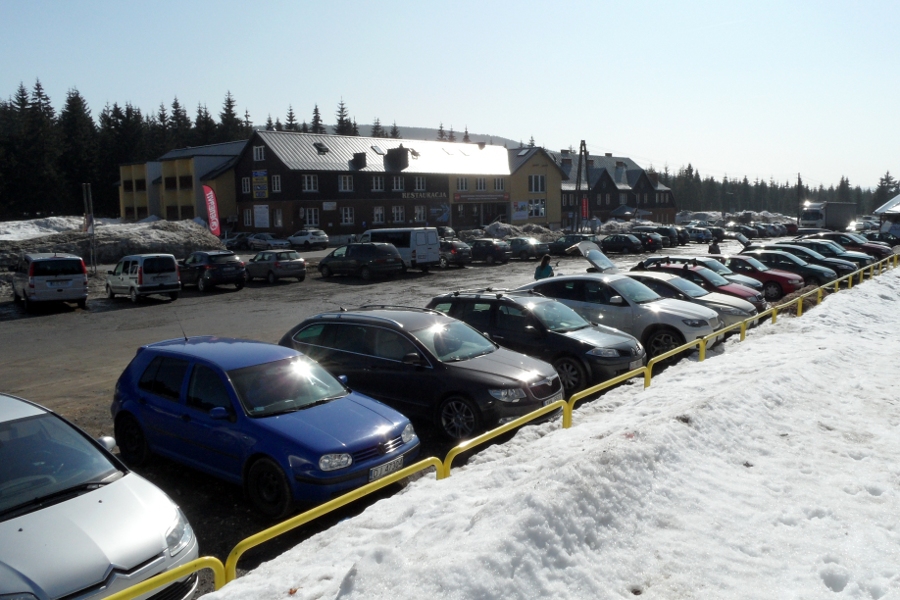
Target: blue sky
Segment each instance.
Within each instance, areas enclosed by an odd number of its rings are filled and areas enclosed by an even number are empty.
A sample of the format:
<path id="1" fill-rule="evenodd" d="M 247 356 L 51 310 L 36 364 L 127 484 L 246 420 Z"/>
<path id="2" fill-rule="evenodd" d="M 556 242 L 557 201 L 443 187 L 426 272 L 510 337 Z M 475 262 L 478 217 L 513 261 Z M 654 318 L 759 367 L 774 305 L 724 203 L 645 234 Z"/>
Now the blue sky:
<path id="1" fill-rule="evenodd" d="M 329 124 L 341 98 L 360 125 L 379 117 L 384 124 L 447 128 L 496 135 L 560 150 L 586 140 L 590 152 L 629 156 L 643 166 L 674 171 L 690 162 L 703 175 L 796 182 L 798 172 L 809 185 L 836 185 L 843 175 L 854 185 L 873 188 L 887 169 L 900 176 L 900 119 L 897 29 L 900 1 L 735 2 L 475 1 L 306 2 L 281 0 L 28 1 L 0 0 L 0 97 L 11 98 L 21 82 L 30 90 L 38 78 L 58 111 L 69 89 L 78 88 L 97 117 L 106 103 L 130 103 L 148 114 L 177 97 L 193 117 L 200 102 L 217 117 L 227 90 L 233 94 L 240 114 L 248 110 L 254 124 L 285 115 L 290 104 L 300 120 L 308 120 L 316 103 Z"/>

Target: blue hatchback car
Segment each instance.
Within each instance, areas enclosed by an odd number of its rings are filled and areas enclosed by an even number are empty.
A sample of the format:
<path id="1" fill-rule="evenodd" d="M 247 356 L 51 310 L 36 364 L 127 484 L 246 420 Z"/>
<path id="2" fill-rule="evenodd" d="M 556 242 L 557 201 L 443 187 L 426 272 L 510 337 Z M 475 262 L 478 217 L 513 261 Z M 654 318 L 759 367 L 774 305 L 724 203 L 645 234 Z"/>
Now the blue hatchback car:
<path id="1" fill-rule="evenodd" d="M 353 392 L 315 362 L 292 349 L 262 342 L 218 337 L 194 337 L 164 341 L 141 347 L 118 380 L 111 409 L 121 456 L 129 465 L 140 465 L 154 453 L 243 486 L 251 503 L 263 515 L 272 519 L 287 516 L 297 502 L 320 502 L 401 469 L 417 457 L 420 443 L 409 420 L 397 411 L 366 396 Z"/>

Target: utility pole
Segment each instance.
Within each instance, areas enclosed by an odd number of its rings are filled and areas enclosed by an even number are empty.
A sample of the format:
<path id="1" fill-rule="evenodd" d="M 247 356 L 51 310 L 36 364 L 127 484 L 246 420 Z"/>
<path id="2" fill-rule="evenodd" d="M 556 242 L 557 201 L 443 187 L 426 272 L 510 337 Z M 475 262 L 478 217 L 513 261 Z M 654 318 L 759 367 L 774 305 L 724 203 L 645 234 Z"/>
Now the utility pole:
<path id="1" fill-rule="evenodd" d="M 586 219 L 589 213 L 589 202 L 588 200 L 587 214 L 585 214 L 585 199 L 581 198 L 582 168 L 584 168 L 585 177 L 588 181 L 588 190 L 589 188 L 589 176 L 587 171 L 588 167 L 588 154 L 585 140 L 581 140 L 580 144 L 576 178 L 575 198 L 578 203 L 578 210 L 576 213 L 576 226 L 575 230 L 580 232 L 583 226 L 583 219 Z"/>
<path id="2" fill-rule="evenodd" d="M 90 183 L 82 183 L 84 205 L 85 209 L 84 226 L 85 231 L 89 234 L 89 250 L 90 254 L 89 259 L 91 274 L 96 275 L 97 270 L 95 244 L 93 205 Z"/>

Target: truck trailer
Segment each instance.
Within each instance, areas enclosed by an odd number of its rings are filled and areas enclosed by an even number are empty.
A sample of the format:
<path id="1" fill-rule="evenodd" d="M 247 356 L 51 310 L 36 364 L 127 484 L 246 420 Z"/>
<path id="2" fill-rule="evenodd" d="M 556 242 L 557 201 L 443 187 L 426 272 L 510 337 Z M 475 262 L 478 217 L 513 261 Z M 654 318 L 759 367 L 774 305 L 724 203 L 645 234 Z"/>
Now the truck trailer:
<path id="1" fill-rule="evenodd" d="M 838 231 L 844 231 L 851 222 L 855 220 L 857 209 L 857 205 L 853 203 L 825 202 L 818 202 L 804 201 L 799 220 L 799 228 L 823 228 Z"/>

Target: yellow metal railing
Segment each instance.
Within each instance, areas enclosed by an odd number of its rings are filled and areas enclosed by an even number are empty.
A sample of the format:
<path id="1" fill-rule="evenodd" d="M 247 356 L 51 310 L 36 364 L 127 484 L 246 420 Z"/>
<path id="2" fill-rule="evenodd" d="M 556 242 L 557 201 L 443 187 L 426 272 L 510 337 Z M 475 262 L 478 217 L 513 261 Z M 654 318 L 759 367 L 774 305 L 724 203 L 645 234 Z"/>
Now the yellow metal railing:
<path id="1" fill-rule="evenodd" d="M 128 588 L 107 596 L 105 600 L 129 600 L 148 593 L 167 584 L 171 583 L 195 572 L 208 568 L 213 571 L 214 579 L 214 586 L 217 591 L 225 584 L 225 570 L 221 561 L 214 557 L 199 557 L 194 560 L 149 578 Z"/>
<path id="2" fill-rule="evenodd" d="M 588 397 L 599 393 L 611 387 L 627 380 L 638 376 L 647 371 L 647 367 L 643 366 L 639 368 L 620 375 L 574 394 L 569 399 L 566 403 L 567 407 L 563 414 L 563 428 L 567 428 L 571 427 L 572 421 L 572 414 L 576 403 Z"/>

